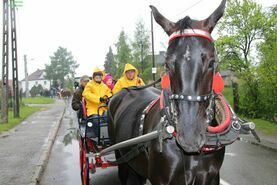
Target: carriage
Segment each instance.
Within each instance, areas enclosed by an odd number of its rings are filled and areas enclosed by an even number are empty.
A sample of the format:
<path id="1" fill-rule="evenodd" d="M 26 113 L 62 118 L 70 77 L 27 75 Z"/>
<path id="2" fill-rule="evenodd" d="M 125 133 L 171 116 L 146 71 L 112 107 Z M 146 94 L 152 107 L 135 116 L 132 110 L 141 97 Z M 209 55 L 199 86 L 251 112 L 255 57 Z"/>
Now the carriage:
<path id="1" fill-rule="evenodd" d="M 87 117 L 85 100 L 83 98 L 82 103 L 82 107 L 81 112 L 78 116 L 79 128 L 79 142 L 80 172 L 82 183 L 84 185 L 89 185 L 90 174 L 95 173 L 97 168 L 105 168 L 110 167 L 115 165 L 108 162 L 104 160 L 102 156 L 98 155 L 97 154 L 110 145 L 110 141 L 108 137 L 108 133 L 107 129 L 108 125 L 107 120 L 107 114 L 100 115 L 99 112 L 100 109 L 107 107 L 106 105 L 98 107 L 97 115 L 91 117 Z"/>

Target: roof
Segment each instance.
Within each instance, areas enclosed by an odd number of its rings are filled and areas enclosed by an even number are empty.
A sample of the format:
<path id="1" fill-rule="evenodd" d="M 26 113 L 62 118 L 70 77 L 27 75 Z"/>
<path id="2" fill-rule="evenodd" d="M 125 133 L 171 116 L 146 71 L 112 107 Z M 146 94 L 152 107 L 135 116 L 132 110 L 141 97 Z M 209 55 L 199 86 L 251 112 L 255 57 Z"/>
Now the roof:
<path id="1" fill-rule="evenodd" d="M 42 80 L 45 78 L 43 76 L 44 70 L 36 69 L 38 70 L 34 72 L 28 76 L 28 81 Z M 21 81 L 25 81 L 25 77 L 24 79 Z"/>
<path id="2" fill-rule="evenodd" d="M 232 75 L 232 72 L 229 70 L 222 70 L 221 69 L 220 74 L 222 77 L 227 77 Z"/>

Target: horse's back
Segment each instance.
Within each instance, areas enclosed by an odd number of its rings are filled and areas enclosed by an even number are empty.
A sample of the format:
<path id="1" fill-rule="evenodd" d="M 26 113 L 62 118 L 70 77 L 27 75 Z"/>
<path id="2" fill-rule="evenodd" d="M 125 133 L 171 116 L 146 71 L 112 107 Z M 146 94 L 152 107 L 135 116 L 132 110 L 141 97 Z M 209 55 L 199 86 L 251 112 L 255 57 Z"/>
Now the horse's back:
<path id="1" fill-rule="evenodd" d="M 144 89 L 136 90 L 132 88 L 124 89 L 115 95 L 111 100 L 109 104 L 109 109 L 110 125 L 113 129 L 109 131 L 112 142 L 118 143 L 118 142 L 122 141 L 138 136 L 139 132 L 139 121 L 143 111 L 151 101 L 155 99 L 159 96 L 160 92 L 158 89 L 152 87 Z"/>

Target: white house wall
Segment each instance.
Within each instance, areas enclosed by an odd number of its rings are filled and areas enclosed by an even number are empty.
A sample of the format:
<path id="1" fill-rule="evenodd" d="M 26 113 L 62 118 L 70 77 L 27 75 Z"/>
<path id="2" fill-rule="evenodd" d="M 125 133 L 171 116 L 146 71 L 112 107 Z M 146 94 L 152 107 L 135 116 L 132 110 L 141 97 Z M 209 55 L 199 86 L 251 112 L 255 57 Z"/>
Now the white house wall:
<path id="1" fill-rule="evenodd" d="M 43 88 L 44 89 L 50 90 L 50 81 L 48 80 L 36 80 L 34 81 L 29 81 L 29 91 L 30 91 L 32 87 L 36 85 L 37 86 L 40 84 Z M 21 84 L 23 92 L 27 91 L 26 90 L 26 88 L 25 81 L 22 81 Z"/>

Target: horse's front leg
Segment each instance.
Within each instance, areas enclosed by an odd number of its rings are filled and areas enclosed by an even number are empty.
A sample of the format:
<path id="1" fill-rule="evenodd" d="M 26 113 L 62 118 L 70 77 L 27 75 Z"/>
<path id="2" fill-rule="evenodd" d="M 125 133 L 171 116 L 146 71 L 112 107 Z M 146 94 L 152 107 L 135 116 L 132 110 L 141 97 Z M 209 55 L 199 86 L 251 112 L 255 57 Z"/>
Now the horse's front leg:
<path id="1" fill-rule="evenodd" d="M 163 148 L 162 153 L 160 153 L 159 148 L 159 143 L 153 141 L 150 148 L 149 149 L 149 165 L 148 178 L 152 185 L 185 185 L 185 181 L 184 170 L 182 159 L 182 152 L 176 145 L 175 141 L 171 140 L 166 140 L 163 144 Z"/>
<path id="2" fill-rule="evenodd" d="M 185 171 L 187 183 L 189 185 L 197 184 L 198 185 L 219 185 L 220 183 L 220 169 L 224 160 L 225 148 L 223 148 L 219 150 L 211 153 L 203 153 L 199 155 L 192 155 L 184 154 L 185 164 L 184 162 L 185 166 L 186 172 Z"/>
<path id="3" fill-rule="evenodd" d="M 201 172 L 199 173 L 192 178 L 187 183 L 187 185 L 220 185 L 220 178 L 219 173 L 215 174 L 213 174 L 205 172 Z"/>

